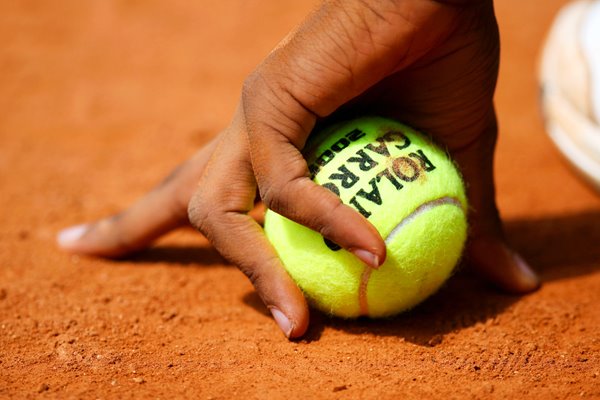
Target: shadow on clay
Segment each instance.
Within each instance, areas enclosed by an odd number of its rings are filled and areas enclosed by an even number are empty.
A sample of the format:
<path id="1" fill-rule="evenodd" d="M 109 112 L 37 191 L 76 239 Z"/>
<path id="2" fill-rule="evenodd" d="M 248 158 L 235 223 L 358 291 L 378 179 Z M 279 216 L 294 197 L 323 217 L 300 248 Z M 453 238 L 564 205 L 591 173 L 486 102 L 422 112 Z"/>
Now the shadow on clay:
<path id="1" fill-rule="evenodd" d="M 433 347 L 441 343 L 446 334 L 464 329 L 479 323 L 486 323 L 495 324 L 495 317 L 517 301 L 521 297 L 502 293 L 492 288 L 468 271 L 459 271 L 440 291 L 412 310 L 391 318 L 383 319 L 360 318 L 356 320 L 346 320 L 338 318 L 326 318 L 322 320 L 323 327 L 314 328 L 322 330 L 327 327 L 344 331 L 351 334 L 367 334 L 379 336 L 394 336 L 420 346 Z"/>
<path id="2" fill-rule="evenodd" d="M 522 297 L 503 293 L 486 283 L 466 268 L 462 266 L 440 291 L 416 308 L 393 318 L 374 320 L 363 318 L 355 320 L 346 320 L 338 318 L 330 318 L 317 311 L 311 311 L 311 325 L 304 340 L 309 341 L 318 340 L 326 328 L 339 329 L 351 334 L 366 334 L 384 336 L 395 336 L 420 346 L 434 347 L 442 342 L 446 334 L 462 330 L 478 323 L 496 324 L 496 318 Z M 510 242 L 529 262 L 545 282 L 591 274 L 600 271 L 600 212 L 586 212 L 572 215 L 552 216 L 536 219 L 519 219 L 506 222 L 505 229 Z M 250 293 L 244 296 L 243 302 L 262 313 L 269 313 L 255 294 Z"/>
<path id="3" fill-rule="evenodd" d="M 132 262 L 135 263 L 165 263 L 175 266 L 198 267 L 203 267 L 216 265 L 221 266 L 230 266 L 214 248 L 209 246 L 205 247 L 181 246 L 158 246 L 145 249 L 127 257 L 116 261 Z"/>
<path id="4" fill-rule="evenodd" d="M 550 281 L 564 279 L 589 274 L 600 271 L 600 211 L 588 211 L 583 213 L 552 216 L 535 219 L 521 219 L 509 221 L 505 223 L 506 234 L 512 244 L 534 268 L 540 275 L 543 281 Z"/>
<path id="5" fill-rule="evenodd" d="M 443 341 L 446 334 L 464 329 L 479 323 L 495 323 L 495 317 L 519 300 L 519 296 L 502 293 L 484 282 L 465 268 L 461 268 L 437 294 L 412 310 L 390 319 L 371 320 L 366 318 L 351 320 L 330 318 L 315 310 L 311 310 L 311 326 L 302 341 L 307 342 L 319 340 L 325 328 L 340 329 L 350 333 L 400 337 L 409 342 L 423 346 L 435 346 Z M 593 273 L 600 270 L 600 212 L 585 212 L 573 215 L 552 216 L 536 219 L 520 219 L 505 222 L 506 232 L 508 239 L 541 276 L 544 282 L 569 278 Z M 200 267 L 215 265 L 228 265 L 212 247 L 192 247 L 158 246 L 141 251 L 125 260 L 129 262 L 150 263 L 164 263 L 181 266 Z M 262 314 L 271 316 L 256 293 L 250 292 L 243 296 L 242 301 L 249 307 Z"/>
<path id="6" fill-rule="evenodd" d="M 478 323 L 492 319 L 513 303 L 518 301 L 519 297 L 500 293 L 492 289 L 478 278 L 467 272 L 462 271 L 457 274 L 436 294 L 414 309 L 395 317 L 386 319 L 377 319 L 361 318 L 354 320 L 349 320 L 333 317 L 329 317 L 317 310 L 311 308 L 311 319 L 309 329 L 305 335 L 299 340 L 305 343 L 319 340 L 323 332 L 327 328 L 341 330 L 353 334 L 366 334 L 382 336 L 395 336 L 418 345 L 433 347 L 441 342 L 444 335 L 450 332 L 460 330 Z M 248 306 L 263 315 L 270 316 L 269 312 L 255 292 L 249 292 L 243 296 L 242 301 Z"/>
<path id="7" fill-rule="evenodd" d="M 304 336 L 299 341 L 306 343 L 319 340 L 329 318 L 317 310 L 311 309 L 310 312 L 310 324 L 308 329 Z M 257 312 L 266 316 L 271 317 L 271 314 L 258 295 L 255 291 L 251 291 L 242 296 L 242 301 L 248 306 Z"/>

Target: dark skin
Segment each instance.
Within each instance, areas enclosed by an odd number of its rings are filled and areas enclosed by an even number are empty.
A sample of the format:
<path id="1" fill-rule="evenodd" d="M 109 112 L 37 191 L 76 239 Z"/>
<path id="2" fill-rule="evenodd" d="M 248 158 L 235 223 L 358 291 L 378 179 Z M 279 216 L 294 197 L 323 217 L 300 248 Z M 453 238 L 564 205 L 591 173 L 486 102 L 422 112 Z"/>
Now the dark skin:
<path id="1" fill-rule="evenodd" d="M 351 115 L 374 114 L 395 118 L 426 132 L 447 149 L 459 166 L 466 182 L 469 200 L 470 237 L 466 249 L 466 257 L 470 265 L 484 277 L 508 292 L 524 293 L 537 289 L 540 280 L 506 242 L 496 205 L 493 176 L 493 158 L 497 133 L 493 96 L 498 73 L 499 37 L 491 0 L 399 0 L 393 1 L 327 0 L 294 31 L 281 42 L 245 81 L 239 104 L 230 125 L 160 185 L 135 204 L 117 216 L 70 230 L 60 236 L 59 243 L 66 250 L 77 253 L 111 257 L 125 255 L 148 246 L 157 237 L 189 222 L 207 237 L 219 252 L 247 275 L 286 336 L 294 339 L 305 334 L 309 321 L 308 307 L 302 293 L 290 278 L 252 213 L 258 197 L 269 208 L 315 230 L 350 251 L 370 267 L 377 268 L 385 259 L 385 244 L 375 228 L 356 211 L 341 203 L 335 195 L 311 181 L 301 151 L 314 125 Z"/>

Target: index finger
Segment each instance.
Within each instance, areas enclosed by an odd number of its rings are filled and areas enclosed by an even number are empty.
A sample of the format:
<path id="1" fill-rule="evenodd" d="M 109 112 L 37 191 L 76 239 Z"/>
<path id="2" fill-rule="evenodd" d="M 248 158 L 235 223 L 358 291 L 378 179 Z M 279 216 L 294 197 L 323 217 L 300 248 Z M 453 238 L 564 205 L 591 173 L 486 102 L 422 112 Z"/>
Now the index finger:
<path id="1" fill-rule="evenodd" d="M 337 2 L 325 2 L 321 9 L 310 17 L 297 32 L 269 56 L 265 62 L 246 81 L 243 92 L 242 109 L 249 141 L 252 164 L 262 199 L 270 209 L 318 232 L 354 254 L 369 266 L 377 268 L 384 262 L 386 254 L 385 244 L 377 231 L 359 212 L 342 203 L 336 195 L 311 181 L 309 171 L 301 152 L 317 118 L 329 115 L 339 107 L 391 73 L 419 56 L 419 52 L 411 52 L 416 29 L 427 29 L 432 21 L 417 17 L 415 21 L 403 14 L 433 16 L 433 9 L 418 13 L 396 6 L 391 2 L 349 2 L 342 5 Z M 434 40 L 428 35 L 422 44 L 426 46 L 429 40 Z M 431 7 L 443 7 L 432 3 Z"/>

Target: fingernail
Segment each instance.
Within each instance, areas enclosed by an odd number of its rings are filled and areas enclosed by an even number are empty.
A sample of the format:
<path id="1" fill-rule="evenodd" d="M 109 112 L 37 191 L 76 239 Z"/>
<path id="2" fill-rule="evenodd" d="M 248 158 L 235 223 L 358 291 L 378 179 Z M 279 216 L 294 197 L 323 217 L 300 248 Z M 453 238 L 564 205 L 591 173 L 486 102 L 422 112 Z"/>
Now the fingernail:
<path id="1" fill-rule="evenodd" d="M 377 269 L 380 267 L 379 261 L 379 257 L 376 255 L 366 250 L 360 249 L 354 249 L 350 251 L 362 261 L 366 264 L 372 268 Z"/>
<path id="2" fill-rule="evenodd" d="M 87 224 L 82 224 L 67 228 L 59 232 L 57 236 L 57 240 L 58 244 L 62 247 L 68 247 L 77 241 L 88 231 L 89 225 Z"/>
<path id="3" fill-rule="evenodd" d="M 273 307 L 269 307 L 271 313 L 276 322 L 287 338 L 289 338 L 291 334 L 293 329 L 293 325 L 289 319 L 277 308 Z"/>
<path id="4" fill-rule="evenodd" d="M 521 272 L 523 279 L 526 283 L 529 286 L 533 289 L 538 287 L 540 284 L 540 280 L 536 273 L 535 273 L 524 259 L 520 255 L 515 253 L 513 257 L 517 266 Z"/>

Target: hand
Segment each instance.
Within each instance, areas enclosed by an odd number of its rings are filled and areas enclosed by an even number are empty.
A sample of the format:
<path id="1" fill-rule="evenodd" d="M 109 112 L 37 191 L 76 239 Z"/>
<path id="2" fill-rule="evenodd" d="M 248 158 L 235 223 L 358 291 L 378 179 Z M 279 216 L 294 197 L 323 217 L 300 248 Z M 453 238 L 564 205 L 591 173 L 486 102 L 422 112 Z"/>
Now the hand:
<path id="1" fill-rule="evenodd" d="M 300 151 L 316 123 L 351 115 L 376 114 L 396 118 L 432 135 L 436 141 L 447 148 L 460 167 L 467 185 L 470 207 L 470 239 L 466 251 L 470 265 L 506 291 L 521 293 L 537 289 L 539 281 L 527 264 L 507 245 L 496 206 L 492 170 L 497 129 L 493 98 L 498 69 L 499 38 L 491 0 L 456 0 L 452 1 L 408 0 L 389 1 L 327 0 L 277 47 L 246 80 L 239 105 L 230 126 L 161 185 L 129 209 L 115 217 L 64 231 L 59 238 L 59 245 L 68 251 L 105 256 L 123 255 L 146 246 L 156 237 L 185 223 L 189 199 L 189 219 L 194 226 L 207 236 L 220 253 L 234 263 L 248 276 L 287 337 L 294 338 L 303 335 L 308 325 L 308 308 L 300 291 L 285 271 L 274 250 L 264 236 L 260 225 L 248 214 L 254 207 L 257 194 L 269 208 L 317 231 L 351 252 L 371 267 L 378 267 L 385 260 L 385 246 L 381 237 L 369 222 L 330 192 L 312 182 Z"/>

